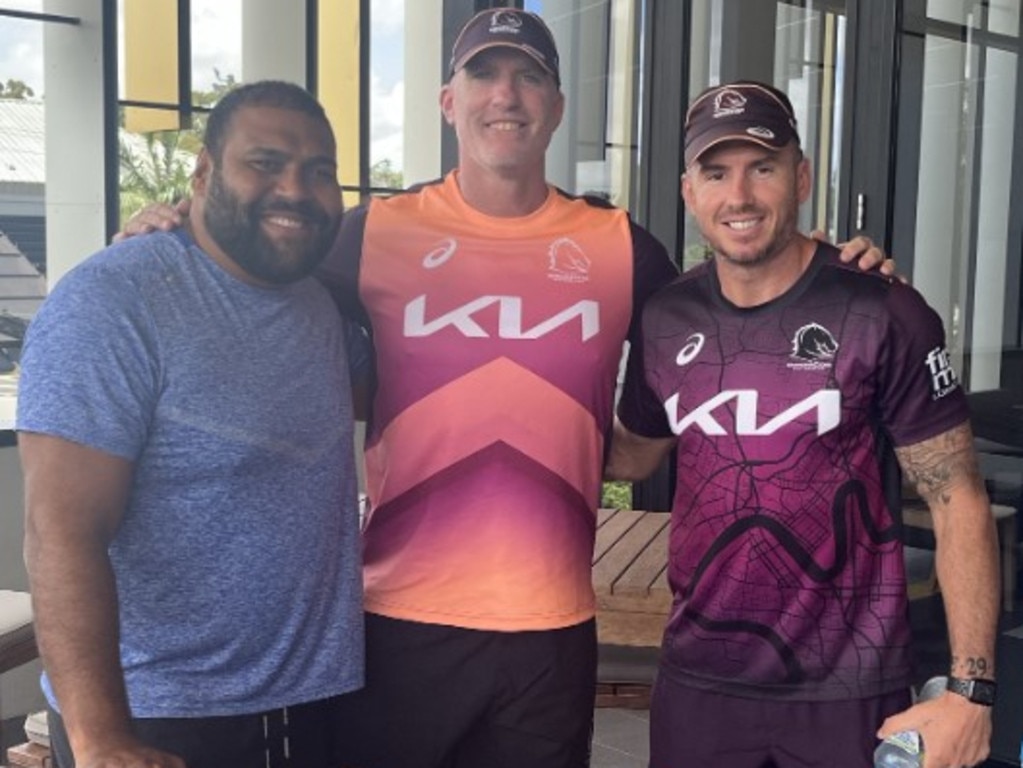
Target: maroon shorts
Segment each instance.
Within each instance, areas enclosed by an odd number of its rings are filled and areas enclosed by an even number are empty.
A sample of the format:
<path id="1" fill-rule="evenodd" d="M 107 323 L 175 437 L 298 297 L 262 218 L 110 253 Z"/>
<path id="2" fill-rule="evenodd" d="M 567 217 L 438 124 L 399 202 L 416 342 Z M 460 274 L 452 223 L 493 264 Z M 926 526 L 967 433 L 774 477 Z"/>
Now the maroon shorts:
<path id="1" fill-rule="evenodd" d="M 671 680 L 662 673 L 655 685 L 651 705 L 651 768 L 808 768 L 868 768 L 872 764 L 872 753 L 878 743 L 875 734 L 885 718 L 908 707 L 912 701 L 908 690 L 868 699 L 816 702 L 744 698 L 691 688 Z"/>

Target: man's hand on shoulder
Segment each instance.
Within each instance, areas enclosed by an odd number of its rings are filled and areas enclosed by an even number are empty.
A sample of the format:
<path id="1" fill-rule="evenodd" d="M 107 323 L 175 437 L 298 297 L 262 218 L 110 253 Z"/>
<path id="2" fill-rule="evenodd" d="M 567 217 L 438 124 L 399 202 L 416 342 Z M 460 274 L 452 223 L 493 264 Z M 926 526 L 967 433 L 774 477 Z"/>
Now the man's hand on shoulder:
<path id="1" fill-rule="evenodd" d="M 123 226 L 123 230 L 113 235 L 112 242 L 118 242 L 137 235 L 147 234 L 156 231 L 169 231 L 182 226 L 190 210 L 190 200 L 187 198 L 180 201 L 174 206 L 164 203 L 152 203 L 133 214 Z"/>
<path id="2" fill-rule="evenodd" d="M 873 243 L 867 235 L 859 235 L 844 243 L 837 243 L 836 247 L 841 248 L 840 259 L 846 263 L 856 260 L 858 266 L 861 270 L 868 271 L 876 268 L 884 275 L 897 277 L 905 282 L 903 278 L 897 274 L 895 261 L 886 257 L 882 249 Z M 822 242 L 829 242 L 825 233 L 820 230 L 814 230 L 809 236 L 815 240 Z"/>

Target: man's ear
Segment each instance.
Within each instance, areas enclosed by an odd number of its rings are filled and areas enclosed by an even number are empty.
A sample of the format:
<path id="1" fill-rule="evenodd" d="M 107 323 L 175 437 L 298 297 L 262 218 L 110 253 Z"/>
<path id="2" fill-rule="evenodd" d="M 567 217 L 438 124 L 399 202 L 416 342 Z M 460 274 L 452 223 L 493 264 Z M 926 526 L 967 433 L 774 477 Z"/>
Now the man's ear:
<path id="1" fill-rule="evenodd" d="M 809 159 L 804 156 L 800 160 L 796 170 L 797 176 L 797 198 L 800 204 L 805 203 L 809 198 L 812 192 L 813 186 L 813 181 Z"/>
<path id="2" fill-rule="evenodd" d="M 449 125 L 454 126 L 455 122 L 453 107 L 453 94 L 450 82 L 442 86 L 439 96 L 439 103 L 442 114 L 445 120 Z"/>
<path id="3" fill-rule="evenodd" d="M 680 178 L 680 192 L 683 200 L 687 208 L 691 210 L 690 198 L 692 193 L 691 185 L 687 173 L 684 171 Z"/>
<path id="4" fill-rule="evenodd" d="M 191 187 L 193 196 L 200 195 L 204 196 L 213 170 L 213 161 L 207 149 L 203 148 L 198 156 L 191 180 Z"/>

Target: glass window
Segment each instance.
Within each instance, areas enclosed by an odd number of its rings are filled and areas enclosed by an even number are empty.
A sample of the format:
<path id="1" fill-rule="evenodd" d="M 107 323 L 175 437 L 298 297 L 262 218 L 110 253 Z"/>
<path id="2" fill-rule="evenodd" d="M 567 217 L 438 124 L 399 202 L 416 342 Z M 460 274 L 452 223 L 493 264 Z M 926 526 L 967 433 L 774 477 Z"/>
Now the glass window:
<path id="1" fill-rule="evenodd" d="M 928 34 L 925 42 L 923 68 L 923 97 L 918 129 L 914 249 L 917 261 L 913 282 L 945 322 L 953 365 L 969 390 L 998 389 L 1002 377 L 1001 364 L 1005 335 L 1003 323 L 1010 236 L 1009 210 L 1005 202 L 1012 198 L 1012 165 L 1005 160 L 1014 156 L 1017 53 L 937 34 Z"/>
<path id="2" fill-rule="evenodd" d="M 0 175 L 0 430 L 12 429 L 17 383 L 17 365 L 25 329 L 46 294 L 45 167 L 45 86 L 43 66 L 43 25 L 37 21 L 0 16 Z M 39 2 L 8 3 L 4 3 L 4 9 L 40 12 Z"/>
<path id="3" fill-rule="evenodd" d="M 837 236 L 841 174 L 842 127 L 844 118 L 845 57 L 848 29 L 845 13 L 782 2 L 751 5 L 719 0 L 698 0 L 693 6 L 693 32 L 690 57 L 692 98 L 708 86 L 737 79 L 767 80 L 788 94 L 796 113 L 804 154 L 809 158 L 814 179 L 813 194 L 800 211 L 800 227 L 805 231 L 820 229 L 834 240 Z M 688 216 L 682 268 L 691 267 L 706 257 L 706 250 L 695 222 Z M 765 40 L 764 29 L 774 30 Z"/>
<path id="4" fill-rule="evenodd" d="M 604 198 L 623 208 L 633 208 L 638 195 L 639 123 L 640 20 L 647 4 L 643 0 L 531 0 L 524 7 L 543 16 L 557 40 L 561 61 L 562 89 L 566 95 L 565 116 L 552 141 L 547 163 L 548 179 L 570 192 L 593 194 Z"/>
<path id="5" fill-rule="evenodd" d="M 989 7 L 988 27 L 991 32 L 1014 37 L 1018 37 L 1020 29 L 1020 0 L 1003 0 L 1003 2 L 992 3 Z"/>
<path id="6" fill-rule="evenodd" d="M 241 0 L 191 0 L 191 67 L 192 89 L 196 94 L 198 103 L 209 101 L 205 98 L 242 78 L 242 13 Z"/>
<path id="7" fill-rule="evenodd" d="M 177 0 L 119 0 L 119 48 L 121 98 L 125 100 L 118 139 L 120 192 L 119 209 L 121 223 L 149 202 L 175 202 L 188 194 L 189 182 L 202 142 L 206 113 L 225 91 L 235 86 L 241 78 L 241 0 L 192 0 L 189 44 L 191 51 L 189 77 L 190 94 L 182 105 L 179 56 L 182 47 L 177 35 Z"/>
<path id="8" fill-rule="evenodd" d="M 928 16 L 933 20 L 947 22 L 953 24 L 974 27 L 980 27 L 983 18 L 982 13 L 982 6 L 988 4 L 987 0 L 929 0 L 927 11 Z"/>
<path id="9" fill-rule="evenodd" d="M 370 10 L 371 35 L 370 48 L 370 146 L 369 151 L 370 183 L 374 190 L 400 190 L 405 186 L 403 182 L 405 59 L 405 0 L 372 0 Z M 435 108 L 434 120 L 439 121 L 439 110 Z"/>
<path id="10" fill-rule="evenodd" d="M 42 13 L 46 11 L 43 6 L 44 0 L 3 0 L 2 5 L 3 10 L 21 11 L 37 13 Z"/>

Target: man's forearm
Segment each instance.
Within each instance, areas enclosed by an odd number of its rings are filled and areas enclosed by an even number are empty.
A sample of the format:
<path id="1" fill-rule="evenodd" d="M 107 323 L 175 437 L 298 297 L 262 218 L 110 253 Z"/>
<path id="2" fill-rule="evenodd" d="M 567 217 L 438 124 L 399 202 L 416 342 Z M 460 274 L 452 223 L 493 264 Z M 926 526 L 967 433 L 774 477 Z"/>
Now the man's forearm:
<path id="1" fill-rule="evenodd" d="M 51 535 L 44 541 L 33 532 L 30 523 L 25 551 L 33 598 L 37 639 L 43 663 L 56 695 L 73 751 L 79 758 L 131 739 L 130 718 L 119 655 L 118 615 L 115 584 L 105 549 L 99 542 L 85 548 L 81 541 L 56 540 Z"/>
<path id="2" fill-rule="evenodd" d="M 950 675 L 965 678 L 993 678 L 995 674 L 995 642 L 999 605 L 999 591 L 997 533 L 986 500 L 972 500 L 973 511 L 949 509 L 945 523 L 936 525 L 936 569 L 945 607 L 951 653 Z"/>
<path id="3" fill-rule="evenodd" d="M 659 439 L 642 437 L 631 432 L 615 419 L 611 445 L 605 469 L 605 477 L 610 480 L 639 481 L 644 479 L 652 473 L 675 444 L 676 438 Z"/>
<path id="4" fill-rule="evenodd" d="M 963 424 L 933 439 L 897 451 L 903 470 L 929 505 L 934 521 L 936 544 L 936 569 L 944 600 L 952 655 L 951 674 L 958 677 L 993 677 L 995 669 L 994 648 L 999 606 L 997 535 L 973 446 L 973 436 L 968 424 Z"/>

